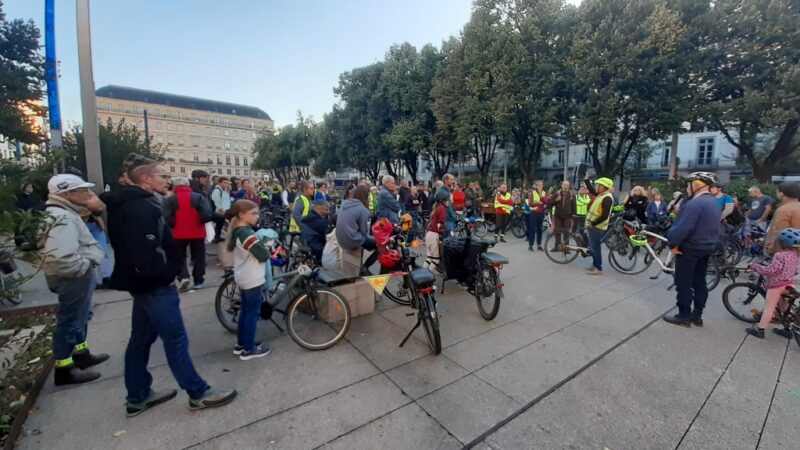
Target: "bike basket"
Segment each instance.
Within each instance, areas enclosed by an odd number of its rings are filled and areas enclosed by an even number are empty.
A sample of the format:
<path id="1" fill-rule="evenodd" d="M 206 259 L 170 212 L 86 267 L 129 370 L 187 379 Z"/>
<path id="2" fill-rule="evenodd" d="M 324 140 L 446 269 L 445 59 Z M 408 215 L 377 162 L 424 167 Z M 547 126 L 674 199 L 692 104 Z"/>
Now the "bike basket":
<path id="1" fill-rule="evenodd" d="M 635 247 L 643 247 L 647 245 L 647 239 L 644 237 L 636 235 L 631 235 L 629 238 L 630 243 Z"/>

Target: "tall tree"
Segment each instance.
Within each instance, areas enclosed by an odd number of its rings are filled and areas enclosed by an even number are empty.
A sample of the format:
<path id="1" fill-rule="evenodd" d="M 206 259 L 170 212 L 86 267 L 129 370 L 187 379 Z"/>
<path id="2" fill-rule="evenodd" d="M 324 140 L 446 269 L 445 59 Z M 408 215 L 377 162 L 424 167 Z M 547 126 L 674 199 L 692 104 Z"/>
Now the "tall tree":
<path id="1" fill-rule="evenodd" d="M 800 32 L 800 5 L 795 0 L 718 0 L 698 26 L 703 33 L 693 82 L 703 103 L 702 113 L 708 121 L 703 124 L 721 132 L 748 162 L 759 181 L 768 182 L 774 170 L 794 157 L 800 147 Z"/>
<path id="2" fill-rule="evenodd" d="M 319 154 L 319 134 L 316 129 L 318 125 L 310 118 L 305 117 L 298 111 L 296 124 L 287 125 L 275 133 L 262 133 L 254 144 L 253 149 L 254 156 L 253 167 L 262 170 L 271 170 L 276 177 L 284 184 L 293 179 L 308 179 L 311 162 Z"/>
<path id="3" fill-rule="evenodd" d="M 432 141 L 426 156 L 432 161 L 434 169 L 434 175 L 440 178 L 449 171 L 452 163 L 456 161 L 460 150 L 467 147 L 468 143 L 458 133 L 457 126 L 463 102 L 464 76 L 461 60 L 461 41 L 454 36 L 442 43 L 441 54 L 441 60 L 435 74 L 430 93 L 429 107 L 435 120 Z"/>
<path id="4" fill-rule="evenodd" d="M 10 139 L 26 143 L 39 143 L 45 140 L 44 130 L 36 123 L 37 118 L 44 116 L 46 109 L 42 104 L 44 75 L 44 58 L 39 51 L 40 32 L 32 20 L 24 21 L 20 19 L 7 20 L 0 1 L 0 134 Z"/>

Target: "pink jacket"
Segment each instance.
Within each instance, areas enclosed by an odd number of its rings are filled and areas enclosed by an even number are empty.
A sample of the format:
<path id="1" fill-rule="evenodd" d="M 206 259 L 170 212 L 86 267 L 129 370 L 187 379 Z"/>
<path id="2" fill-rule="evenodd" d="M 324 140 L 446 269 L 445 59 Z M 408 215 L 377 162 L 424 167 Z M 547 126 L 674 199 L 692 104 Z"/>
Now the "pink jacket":
<path id="1" fill-rule="evenodd" d="M 791 250 L 783 250 L 776 252 L 768 266 L 757 264 L 750 264 L 749 268 L 766 277 L 767 285 L 767 289 L 782 288 L 788 286 L 794 286 L 795 282 L 794 280 L 800 259 L 795 251 Z"/>

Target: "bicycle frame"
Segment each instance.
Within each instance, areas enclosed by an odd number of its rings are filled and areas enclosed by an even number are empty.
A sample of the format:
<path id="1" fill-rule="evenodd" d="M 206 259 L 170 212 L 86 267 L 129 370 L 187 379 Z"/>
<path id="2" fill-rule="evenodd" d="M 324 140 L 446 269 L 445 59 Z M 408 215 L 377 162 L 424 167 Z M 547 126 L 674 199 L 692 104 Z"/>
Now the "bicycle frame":
<path id="1" fill-rule="evenodd" d="M 644 246 L 655 262 L 657 262 L 663 272 L 670 274 L 674 273 L 674 268 L 672 265 L 674 259 L 674 255 L 671 251 L 667 256 L 665 261 L 661 260 L 651 246 L 649 239 Z M 656 239 L 667 243 L 667 238 L 645 230 L 638 232 L 642 235 Z"/>

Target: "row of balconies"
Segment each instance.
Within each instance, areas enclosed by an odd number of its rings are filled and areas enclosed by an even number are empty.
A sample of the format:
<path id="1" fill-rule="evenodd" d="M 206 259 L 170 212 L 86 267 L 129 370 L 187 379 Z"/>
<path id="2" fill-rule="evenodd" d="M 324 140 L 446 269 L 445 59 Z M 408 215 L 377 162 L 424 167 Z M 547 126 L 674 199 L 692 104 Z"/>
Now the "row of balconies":
<path id="1" fill-rule="evenodd" d="M 749 163 L 744 155 L 733 158 L 703 158 L 678 161 L 678 168 L 693 169 L 704 169 L 713 170 L 721 167 L 726 168 L 747 167 Z M 646 170 L 644 169 L 655 170 L 662 169 L 669 170 L 669 162 L 653 162 L 645 161 L 643 162 L 635 162 L 632 168 L 635 170 Z M 551 168 L 564 168 L 564 161 L 553 160 L 551 164 Z M 570 161 L 569 167 L 573 167 L 579 163 Z M 582 160 L 579 162 L 591 164 L 591 161 Z"/>

